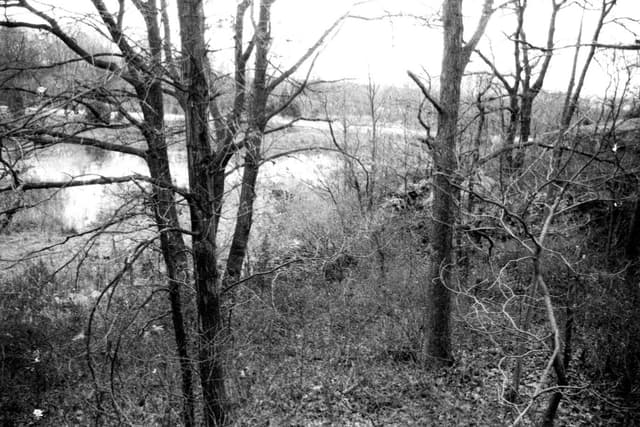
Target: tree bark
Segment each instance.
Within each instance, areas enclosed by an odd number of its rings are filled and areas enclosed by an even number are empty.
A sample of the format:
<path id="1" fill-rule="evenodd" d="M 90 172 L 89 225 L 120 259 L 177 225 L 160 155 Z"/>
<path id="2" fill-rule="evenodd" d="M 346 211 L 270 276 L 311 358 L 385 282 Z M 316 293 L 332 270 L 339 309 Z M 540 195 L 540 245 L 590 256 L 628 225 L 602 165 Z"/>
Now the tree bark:
<path id="1" fill-rule="evenodd" d="M 543 416 L 542 427 L 553 427 L 557 411 L 563 395 L 562 391 L 555 391 L 550 398 L 548 405 Z M 557 387 L 564 387 L 568 386 L 568 381 L 562 355 L 562 352 L 558 352 L 558 354 L 553 361 L 553 365 L 557 380 Z"/>
<path id="2" fill-rule="evenodd" d="M 182 417 L 185 427 L 195 426 L 195 400 L 193 386 L 193 369 L 188 347 L 188 340 L 182 308 L 181 286 L 189 281 L 187 250 L 180 228 L 174 193 L 170 189 L 172 182 L 164 125 L 164 97 L 162 85 L 154 75 L 144 75 L 139 82 L 133 84 L 145 120 L 141 124 L 141 131 L 148 145 L 146 160 L 150 175 L 156 183 L 153 187 L 152 191 L 154 218 L 160 235 L 160 245 L 168 279 L 168 289 L 172 323 L 177 350 L 182 382 L 182 394 L 183 402 Z M 159 72 L 162 61 L 162 41 L 157 19 L 158 10 L 155 0 L 150 0 L 146 3 L 137 4 L 144 18 L 147 32 L 147 39 L 149 44 L 151 69 Z M 107 19 L 105 24 L 110 25 Z"/>
<path id="3" fill-rule="evenodd" d="M 522 24 L 527 5 L 527 1 L 517 6 L 518 30 L 516 44 L 522 44 L 522 63 L 518 66 L 523 72 L 520 114 L 520 144 L 526 144 L 531 134 L 532 114 L 533 104 L 537 96 L 541 91 L 551 60 L 553 56 L 554 38 L 556 27 L 556 22 L 558 13 L 567 0 L 551 0 L 552 9 L 547 32 L 546 48 L 544 51 L 543 60 L 537 77 L 532 85 L 533 71 L 532 62 L 529 55 L 530 46 L 527 43 L 526 35 L 522 28 Z M 519 149 L 514 153 L 512 164 L 514 172 L 523 167 L 525 159 L 525 154 L 524 149 Z"/>
<path id="4" fill-rule="evenodd" d="M 519 112 L 520 124 L 520 136 L 519 145 L 525 144 L 528 142 L 531 132 L 532 115 L 533 103 L 537 94 L 528 90 L 521 95 L 521 104 Z M 525 153 L 524 148 L 519 148 L 513 153 L 512 162 L 512 169 L 515 171 L 519 170 L 523 167 L 525 159 Z"/>
<path id="5" fill-rule="evenodd" d="M 256 196 L 256 186 L 259 169 L 259 164 L 260 160 L 259 155 L 261 135 L 255 135 L 251 138 L 255 140 L 250 143 L 254 148 L 246 154 L 245 158 L 244 169 L 241 187 L 241 192 L 236 223 L 226 269 L 225 288 L 234 282 L 240 279 L 242 268 L 246 253 L 252 225 L 253 223 L 253 206 Z"/>
<path id="6" fill-rule="evenodd" d="M 153 206 L 156 225 L 160 233 L 160 244 L 169 282 L 169 297 L 174 331 L 182 380 L 183 408 L 183 421 L 186 426 L 195 426 L 193 380 L 191 360 L 189 356 L 187 335 L 182 310 L 180 286 L 189 282 L 187 255 L 187 250 L 181 233 L 176 230 L 180 229 L 174 194 L 163 185 L 171 186 L 172 182 L 170 172 L 166 141 L 164 136 L 163 121 L 164 116 L 161 84 L 153 83 L 147 88 L 140 88 L 146 96 L 141 103 L 147 127 L 144 133 L 149 146 L 147 159 L 150 175 L 160 184 L 153 187 Z"/>
<path id="7" fill-rule="evenodd" d="M 253 219 L 254 203 L 256 196 L 256 187 L 261 158 L 262 140 L 266 124 L 266 108 L 268 95 L 267 80 L 268 53 L 271 42 L 270 29 L 272 0 L 261 0 L 258 24 L 256 28 L 255 40 L 256 48 L 255 69 L 249 108 L 248 127 L 246 139 L 247 152 L 246 152 L 238 213 L 234 233 L 227 263 L 225 281 L 225 289 L 231 282 L 239 280 L 243 263 L 246 255 Z"/>
<path id="8" fill-rule="evenodd" d="M 457 126 L 460 100 L 460 89 L 464 70 L 474 49 L 485 29 L 492 12 L 492 0 L 485 0 L 481 18 L 472 38 L 467 44 L 463 44 L 463 31 L 462 0 L 445 0 L 443 4 L 443 53 L 440 83 L 440 96 L 436 106 L 438 111 L 438 123 L 436 139 L 433 146 L 433 182 L 434 194 L 432 212 L 433 216 L 432 229 L 432 256 L 427 284 L 428 290 L 428 299 L 424 317 L 424 330 L 429 332 L 423 346 L 424 361 L 431 359 L 450 365 L 453 361 L 451 349 L 450 318 L 451 295 L 448 286 L 451 274 L 453 229 L 455 218 L 454 210 L 457 191 L 453 184 L 454 176 L 457 170 L 456 145 L 458 134 Z"/>
<path id="9" fill-rule="evenodd" d="M 192 247 L 198 316 L 199 320 L 199 348 L 198 361 L 203 398 L 204 424 L 208 427 L 219 426 L 227 423 L 227 400 L 222 359 L 222 344 L 221 340 L 222 324 L 220 312 L 219 277 L 216 262 L 215 217 L 212 197 L 213 193 L 212 182 L 209 171 L 212 153 L 209 141 L 210 135 L 208 124 L 209 90 L 206 72 L 206 46 L 204 38 L 204 14 L 202 0 L 179 0 L 178 7 L 183 60 L 182 64 L 187 108 L 185 112 L 186 137 L 189 185 L 194 199 L 189 203 L 193 236 Z"/>
<path id="10" fill-rule="evenodd" d="M 450 314 L 451 296 L 447 287 L 451 273 L 455 189 L 451 181 L 457 165 L 455 154 L 458 112 L 460 97 L 460 87 L 463 71 L 461 62 L 463 29 L 462 18 L 462 0 L 447 0 L 443 6 L 444 38 L 444 54 L 440 82 L 440 102 L 441 110 L 439 115 L 436 139 L 433 152 L 434 182 L 432 237 L 432 254 L 429 275 L 429 301 L 425 312 L 428 316 L 425 330 L 429 331 L 426 350 L 427 355 L 445 364 L 453 363 L 450 336 Z"/>
<path id="11" fill-rule="evenodd" d="M 570 125 L 572 119 L 578 107 L 582 89 L 584 85 L 588 71 L 595 54 L 601 32 L 606 18 L 616 4 L 618 0 L 609 0 L 602 2 L 599 18 L 594 31 L 589 51 L 586 58 L 579 78 L 574 91 L 572 85 L 569 86 L 565 104 L 563 108 L 561 123 L 562 129 L 567 129 Z M 581 22 L 580 35 L 582 31 L 582 24 Z M 576 57 L 577 55 L 578 47 L 576 47 Z"/>

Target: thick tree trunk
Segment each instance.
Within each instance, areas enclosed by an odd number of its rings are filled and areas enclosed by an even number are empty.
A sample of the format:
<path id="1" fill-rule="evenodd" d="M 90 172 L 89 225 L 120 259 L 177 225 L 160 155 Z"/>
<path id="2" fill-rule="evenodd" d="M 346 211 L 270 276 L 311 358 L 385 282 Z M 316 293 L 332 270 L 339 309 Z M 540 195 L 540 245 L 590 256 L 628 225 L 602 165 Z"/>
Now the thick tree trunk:
<path id="1" fill-rule="evenodd" d="M 426 328 L 429 332 L 427 354 L 446 363 L 452 362 L 450 335 L 450 293 L 447 287 L 450 278 L 452 257 L 452 235 L 454 215 L 454 189 L 449 178 L 455 169 L 455 157 L 451 155 L 452 148 L 440 145 L 450 143 L 450 138 L 441 133 L 439 139 L 440 146 L 434 150 L 434 163 L 435 175 L 433 181 L 434 190 L 433 207 L 433 218 L 431 238 L 433 252 L 432 253 L 428 284 L 430 288 L 427 312 L 430 317 Z"/>
<path id="2" fill-rule="evenodd" d="M 450 335 L 450 292 L 447 287 L 451 275 L 452 253 L 452 239 L 453 233 L 455 189 L 451 184 L 452 175 L 456 169 L 456 161 L 454 152 L 457 122 L 457 110 L 449 120 L 443 120 L 438 130 L 438 146 L 434 151 L 434 164 L 435 172 L 434 179 L 433 218 L 431 238 L 433 252 L 431 259 L 430 273 L 429 307 L 427 311 L 430 315 L 427 354 L 447 364 L 452 362 Z"/>
<path id="3" fill-rule="evenodd" d="M 450 317 L 451 295 L 447 285 L 451 275 L 453 230 L 456 216 L 454 210 L 458 192 L 455 185 L 457 168 L 456 149 L 456 142 L 458 135 L 457 124 L 459 111 L 461 82 L 465 68 L 469 61 L 471 53 L 475 48 L 487 25 L 492 12 L 493 0 L 485 0 L 481 18 L 469 43 L 463 44 L 463 33 L 462 0 L 445 0 L 443 4 L 444 41 L 440 85 L 440 96 L 436 106 L 438 111 L 438 129 L 435 143 L 433 145 L 433 191 L 432 254 L 429 275 L 426 285 L 428 289 L 428 300 L 425 308 L 424 321 L 424 330 L 429 332 L 423 344 L 424 361 L 434 360 L 450 365 L 453 361 L 451 350 Z"/>
<path id="4" fill-rule="evenodd" d="M 433 151 L 434 183 L 432 238 L 432 253 L 428 284 L 429 294 L 425 330 L 429 331 L 426 348 L 426 355 L 446 364 L 452 363 L 450 332 L 450 312 L 451 298 L 448 283 L 451 275 L 453 224 L 454 220 L 454 203 L 457 192 L 452 184 L 457 165 L 455 154 L 460 88 L 464 65 L 462 61 L 463 48 L 461 44 L 463 29 L 462 21 L 461 0 L 450 0 L 444 2 L 444 53 L 440 83 L 440 97 L 439 102 L 441 109 L 438 122 L 438 129 Z"/>
<path id="5" fill-rule="evenodd" d="M 194 234 L 192 244 L 197 305 L 199 320 L 199 348 L 198 361 L 203 398 L 205 426 L 210 427 L 223 425 L 228 421 L 227 412 L 227 400 L 222 361 L 222 344 L 221 340 L 222 324 L 220 310 L 219 279 L 216 262 L 215 212 L 213 205 L 213 186 L 209 171 L 212 154 L 208 121 L 209 91 L 206 73 L 206 46 L 204 38 L 204 16 L 202 0 L 179 0 L 178 5 L 183 61 L 183 75 L 186 92 L 186 109 L 185 113 L 186 139 L 190 189 L 194 199 L 190 201 L 191 225 Z"/>

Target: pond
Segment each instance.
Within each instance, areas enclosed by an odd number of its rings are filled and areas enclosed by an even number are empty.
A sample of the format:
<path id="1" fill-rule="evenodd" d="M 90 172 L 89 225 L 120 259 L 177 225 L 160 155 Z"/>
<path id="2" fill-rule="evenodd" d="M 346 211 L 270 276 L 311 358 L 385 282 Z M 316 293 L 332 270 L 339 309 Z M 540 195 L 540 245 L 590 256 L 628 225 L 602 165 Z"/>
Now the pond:
<path id="1" fill-rule="evenodd" d="M 134 174 L 148 175 L 148 170 L 144 161 L 136 156 L 112 152 L 104 153 L 98 158 L 81 148 L 60 146 L 48 152 L 42 153 L 26 161 L 25 179 L 38 182 L 53 181 L 67 181 L 71 179 L 86 180 L 101 177 L 122 177 Z M 306 152 L 264 163 L 260 170 L 256 208 L 261 209 L 269 206 L 269 199 L 279 192 L 295 194 L 306 186 L 314 186 L 330 175 L 339 166 L 337 155 L 327 152 Z M 129 192 L 137 188 L 132 184 L 114 184 L 112 185 L 89 185 L 63 189 L 55 196 L 58 207 L 47 212 L 66 229 L 80 231 L 89 228 L 125 202 Z M 170 156 L 172 176 L 176 185 L 187 188 L 188 184 L 186 157 L 183 152 L 172 150 Z M 242 169 L 231 164 L 229 168 L 228 186 L 228 204 L 226 212 L 231 213 L 237 204 L 237 190 L 241 177 Z"/>

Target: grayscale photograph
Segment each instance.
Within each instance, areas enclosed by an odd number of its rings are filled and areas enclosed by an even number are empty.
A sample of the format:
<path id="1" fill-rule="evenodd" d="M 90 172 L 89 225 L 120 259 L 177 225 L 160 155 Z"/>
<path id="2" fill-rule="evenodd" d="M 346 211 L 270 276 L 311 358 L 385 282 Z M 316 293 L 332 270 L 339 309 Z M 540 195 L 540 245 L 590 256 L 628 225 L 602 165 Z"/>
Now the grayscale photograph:
<path id="1" fill-rule="evenodd" d="M 0 426 L 272 427 L 503 426 L 640 426 L 640 7 L 635 0 L 0 0 Z"/>

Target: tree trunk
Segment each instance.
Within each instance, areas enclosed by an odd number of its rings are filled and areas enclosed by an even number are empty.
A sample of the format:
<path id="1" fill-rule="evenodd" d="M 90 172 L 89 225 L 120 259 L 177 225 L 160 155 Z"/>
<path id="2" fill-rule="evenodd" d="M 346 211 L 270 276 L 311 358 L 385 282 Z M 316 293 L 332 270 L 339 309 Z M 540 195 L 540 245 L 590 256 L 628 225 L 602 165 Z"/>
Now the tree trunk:
<path id="1" fill-rule="evenodd" d="M 468 194 L 466 202 L 466 214 L 472 217 L 475 217 L 475 207 L 477 203 L 476 198 L 475 189 L 477 181 L 477 163 L 479 159 L 483 136 L 485 131 L 486 117 L 487 112 L 482 97 L 484 92 L 480 92 L 476 99 L 476 106 L 478 110 L 478 124 L 473 138 L 472 153 L 468 162 L 467 174 L 469 177 L 468 190 Z M 471 279 L 472 267 L 471 259 L 475 251 L 473 245 L 465 245 L 461 242 L 458 246 L 459 256 L 457 263 L 460 273 L 460 283 L 466 286 L 473 281 Z M 462 240 L 460 235 L 459 241 Z M 459 202 L 461 206 L 463 202 Z"/>
<path id="2" fill-rule="evenodd" d="M 252 148 L 245 156 L 244 170 L 241 187 L 241 192 L 237 218 L 226 269 L 225 287 L 234 282 L 240 279 L 242 266 L 245 258 L 251 229 L 253 222 L 253 207 L 256 196 L 256 186 L 259 169 L 260 159 L 259 154 L 261 147 L 261 135 L 254 135 L 249 137 L 255 141 L 248 143 Z"/>
<path id="3" fill-rule="evenodd" d="M 209 89 L 206 73 L 206 44 L 204 38 L 204 18 L 203 5 L 200 0 L 179 0 L 178 5 L 183 61 L 183 75 L 186 92 L 186 108 L 185 115 L 186 137 L 189 184 L 193 199 L 189 201 L 193 236 L 192 248 L 194 267 L 194 275 L 199 323 L 199 348 L 198 361 L 203 398 L 205 426 L 210 427 L 224 425 L 227 421 L 227 400 L 222 361 L 222 344 L 221 340 L 222 324 L 220 310 L 219 279 L 216 262 L 215 213 L 213 207 L 213 186 L 209 171 L 212 152 L 209 143 L 210 134 L 208 124 Z"/>
<path id="4" fill-rule="evenodd" d="M 638 278 L 640 271 L 640 201 L 636 200 L 634 212 L 631 219 L 628 240 L 625 249 L 625 256 L 629 263 L 625 277 L 627 292 L 627 297 L 631 303 L 631 307 L 640 307 L 640 288 L 638 285 Z M 636 383 L 638 375 L 638 357 L 636 352 L 637 346 L 630 345 L 626 345 L 624 350 L 625 372 L 621 385 L 622 392 L 626 399 L 630 399 L 632 396 L 633 385 Z M 629 330 L 633 330 L 631 323 L 637 321 L 633 315 L 628 317 Z"/>
<path id="5" fill-rule="evenodd" d="M 426 327 L 429 332 L 425 350 L 428 357 L 437 359 L 445 364 L 453 363 L 450 336 L 450 314 L 451 296 L 447 287 L 451 274 L 453 225 L 454 217 L 454 202 L 457 192 L 452 184 L 453 175 L 456 171 L 457 165 L 455 154 L 460 88 L 463 71 L 461 42 L 463 29 L 462 21 L 461 0 L 447 0 L 443 5 L 444 21 L 444 53 L 440 83 L 440 98 L 439 102 L 441 109 L 438 120 L 438 129 L 433 151 L 434 183 L 432 238 L 432 253 L 428 284 L 429 288 Z"/>
<path id="6" fill-rule="evenodd" d="M 463 74 L 471 55 L 484 31 L 492 13 L 493 0 L 485 0 L 481 18 L 469 43 L 463 44 L 463 32 L 462 0 L 445 0 L 443 4 L 443 50 L 444 54 L 441 69 L 439 102 L 435 102 L 438 112 L 438 126 L 436 139 L 433 145 L 433 191 L 432 254 L 429 275 L 426 285 L 429 291 L 424 316 L 424 330 L 429 332 L 423 344 L 423 354 L 425 362 L 430 359 L 446 364 L 453 363 L 451 348 L 450 319 L 451 296 L 448 286 L 451 277 L 453 227 L 456 216 L 454 210 L 458 192 L 454 184 L 457 167 L 456 151 L 457 127 L 460 99 L 460 90 Z"/>
<path id="7" fill-rule="evenodd" d="M 532 114 L 532 110 L 533 104 L 536 94 L 527 91 L 522 95 L 520 111 L 520 135 L 519 146 L 527 143 L 531 134 Z M 513 154 L 512 163 L 513 170 L 518 170 L 522 168 L 525 162 L 525 149 L 521 147 L 518 147 Z"/>
<path id="8" fill-rule="evenodd" d="M 189 277 L 187 266 L 187 250 L 182 235 L 178 230 L 179 224 L 173 191 L 162 188 L 163 184 L 170 186 L 172 182 L 170 173 L 168 156 L 164 134 L 162 127 L 152 129 L 147 140 L 149 145 L 148 158 L 147 162 L 150 172 L 150 176 L 160 184 L 153 187 L 153 202 L 155 220 L 160 233 L 160 244 L 169 282 L 169 297 L 171 309 L 172 321 L 182 379 L 183 411 L 183 421 L 186 427 L 195 426 L 195 403 L 193 387 L 193 375 L 191 361 L 188 350 L 188 343 L 182 309 L 180 286 L 188 283 Z M 148 90 L 149 96 L 147 106 L 143 106 L 143 110 L 153 110 L 153 115 L 157 117 L 163 117 L 162 101 L 158 104 L 150 102 L 159 89 L 161 98 L 161 88 L 153 87 Z"/>
<path id="9" fill-rule="evenodd" d="M 513 147 L 516 139 L 520 109 L 518 101 L 519 97 L 516 91 L 509 93 L 509 120 L 507 130 L 507 134 L 504 143 L 507 146 Z M 505 154 L 505 158 L 507 159 L 508 169 L 508 173 L 518 170 L 515 166 L 516 156 L 513 149 L 509 149 Z"/>
<path id="10" fill-rule="evenodd" d="M 153 187 L 153 204 L 155 220 L 160 234 L 160 244 L 169 283 L 169 298 L 173 328 L 182 380 L 182 392 L 183 402 L 182 419 L 186 427 L 195 426 L 195 402 L 193 386 L 193 371 L 188 349 L 188 341 L 182 309 L 180 286 L 185 284 L 189 281 L 187 251 L 182 234 L 178 231 L 180 227 L 178 217 L 174 193 L 168 189 L 172 184 L 168 153 L 164 128 L 164 99 L 162 86 L 159 80 L 148 77 L 145 84 L 138 85 L 134 88 L 139 99 L 144 118 L 142 132 L 148 144 L 147 160 L 150 176 L 159 183 Z M 161 62 L 162 41 L 157 21 L 157 8 L 154 0 L 150 0 L 146 5 L 147 9 L 142 10 L 146 25 L 149 45 L 153 63 L 158 67 Z"/>
<path id="11" fill-rule="evenodd" d="M 242 266 L 247 252 L 248 242 L 253 221 L 254 202 L 256 197 L 256 185 L 261 159 L 262 140 L 266 123 L 266 108 L 268 95 L 266 74 L 268 63 L 268 53 L 271 41 L 270 32 L 270 10 L 273 0 L 261 0 L 259 19 L 256 29 L 256 45 L 255 70 L 249 109 L 248 126 L 246 143 L 247 147 L 237 219 L 226 268 L 225 287 L 230 283 L 240 278 Z"/>
<path id="12" fill-rule="evenodd" d="M 563 395 L 562 391 L 555 391 L 550 398 L 547 408 L 545 411 L 541 425 L 544 427 L 553 427 L 556 414 Z M 560 351 L 553 361 L 554 372 L 555 371 L 557 379 L 557 385 L 560 387 L 564 387 L 568 386 L 568 381 L 561 352 Z"/>

